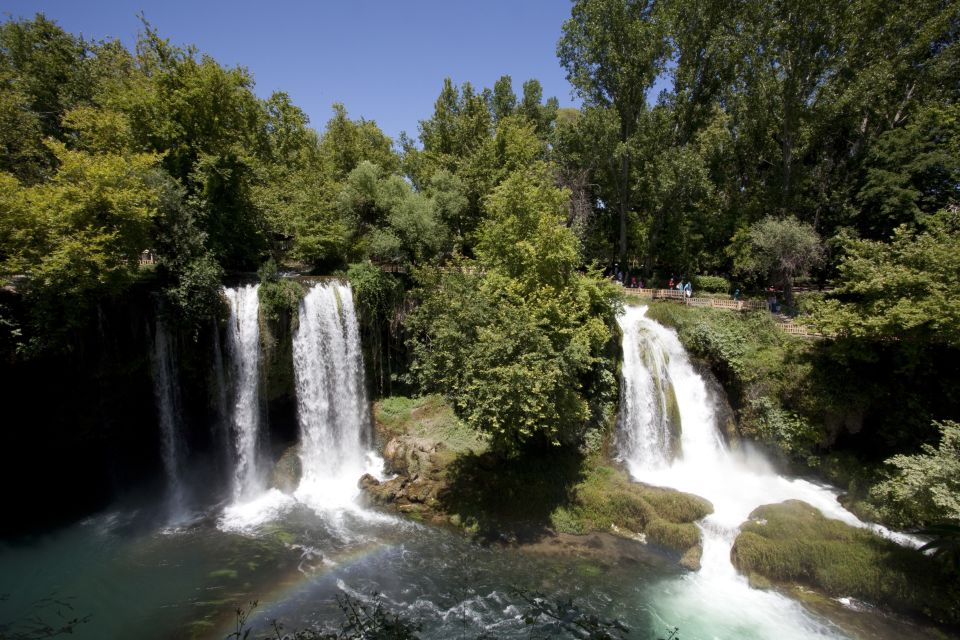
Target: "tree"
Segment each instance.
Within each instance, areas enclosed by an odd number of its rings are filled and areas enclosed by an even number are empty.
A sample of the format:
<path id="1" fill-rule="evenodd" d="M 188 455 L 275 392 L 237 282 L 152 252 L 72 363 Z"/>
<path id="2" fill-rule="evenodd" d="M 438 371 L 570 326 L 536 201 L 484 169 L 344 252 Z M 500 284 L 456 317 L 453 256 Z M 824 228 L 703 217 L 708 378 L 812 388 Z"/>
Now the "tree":
<path id="1" fill-rule="evenodd" d="M 572 9 L 571 18 L 565 22 L 557 50 L 559 59 L 567 71 L 567 78 L 588 106 L 612 108 L 617 113 L 619 132 L 618 139 L 623 148 L 618 149 L 619 165 L 615 178 L 615 190 L 606 197 L 616 203 L 619 219 L 619 259 L 625 261 L 627 254 L 627 216 L 634 203 L 630 173 L 636 156 L 625 147 L 636 131 L 639 116 L 647 108 L 646 93 L 664 66 L 668 48 L 662 26 L 654 17 L 654 3 L 648 0 L 576 0 Z"/>
<path id="2" fill-rule="evenodd" d="M 493 92 L 491 108 L 494 118 L 494 122 L 498 122 L 502 119 L 513 114 L 517 105 L 517 98 L 512 87 L 512 78 L 508 75 L 503 75 L 495 82 Z"/>
<path id="3" fill-rule="evenodd" d="M 61 347 L 70 331 L 87 321 L 86 312 L 98 297 L 121 292 L 137 274 L 140 251 L 149 247 L 151 226 L 157 210 L 157 193 L 151 186 L 150 176 L 160 159 L 154 154 L 91 154 L 69 150 L 61 143 L 50 141 L 49 146 L 60 168 L 49 181 L 35 185 L 23 185 L 7 174 L 0 174 L 0 273 L 27 275 L 27 281 L 20 287 L 29 302 L 32 331 L 29 348 Z"/>
<path id="4" fill-rule="evenodd" d="M 602 353 L 610 338 L 619 298 L 616 290 L 593 273 L 581 274 L 577 237 L 565 225 L 569 194 L 554 186 L 549 165 L 535 165 L 508 175 L 484 202 L 488 215 L 478 232 L 477 261 L 462 260 L 453 271 L 422 270 L 416 274 L 420 305 L 409 321 L 413 354 L 412 375 L 424 390 L 444 392 L 467 424 L 491 436 L 492 446 L 502 454 L 515 455 L 527 448 L 576 444 L 586 428 L 602 422 L 607 402 L 614 398 L 615 379 Z"/>
<path id="5" fill-rule="evenodd" d="M 767 275 L 775 284 L 783 287 L 787 307 L 793 309 L 792 287 L 794 278 L 805 274 L 822 259 L 823 250 L 820 238 L 811 225 L 800 222 L 795 217 L 779 218 L 770 216 L 753 224 L 735 239 L 735 245 L 741 251 L 736 257 L 736 269 L 743 274 Z"/>
<path id="6" fill-rule="evenodd" d="M 952 207 L 923 220 L 917 229 L 907 224 L 899 227 L 888 242 L 847 238 L 843 241 L 844 250 L 838 270 L 837 287 L 833 294 L 813 311 L 813 323 L 825 332 L 853 337 L 955 347 L 960 346 L 960 298 L 956 295 L 960 282 L 960 209 Z"/>
<path id="7" fill-rule="evenodd" d="M 960 524 L 960 424 L 952 421 L 946 421 L 934 424 L 940 431 L 940 441 L 937 447 L 927 444 L 923 445 L 921 453 L 913 455 L 896 455 L 885 462 L 895 469 L 893 476 L 871 488 L 871 496 L 896 525 L 910 527 L 929 525 L 944 520 Z"/>
<path id="8" fill-rule="evenodd" d="M 863 206 L 858 226 L 870 237 L 876 239 L 886 238 L 901 224 L 915 225 L 924 217 L 951 204 L 960 203 L 960 105 L 955 103 L 946 106 L 932 105 L 917 113 L 915 118 L 904 126 L 884 132 L 868 152 L 865 162 L 865 180 L 857 198 Z"/>
<path id="9" fill-rule="evenodd" d="M 355 121 L 349 119 L 346 109 L 342 103 L 333 103 L 334 116 L 328 121 L 320 143 L 321 152 L 332 168 L 333 176 L 338 181 L 344 180 L 351 171 L 364 161 L 377 165 L 390 174 L 399 168 L 399 160 L 393 151 L 391 139 L 382 132 L 375 122 L 362 119 Z"/>

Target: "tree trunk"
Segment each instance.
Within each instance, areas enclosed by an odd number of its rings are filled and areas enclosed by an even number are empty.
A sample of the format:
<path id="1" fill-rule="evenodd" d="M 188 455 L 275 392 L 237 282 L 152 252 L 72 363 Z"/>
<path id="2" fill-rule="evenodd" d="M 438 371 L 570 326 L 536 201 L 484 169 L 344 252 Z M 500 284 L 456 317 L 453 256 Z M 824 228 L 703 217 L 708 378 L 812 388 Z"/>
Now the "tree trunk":
<path id="1" fill-rule="evenodd" d="M 784 298 L 784 305 L 786 313 L 793 315 L 794 305 L 794 299 L 792 287 L 792 276 L 786 275 L 783 280 Z"/>
<path id="2" fill-rule="evenodd" d="M 621 161 L 621 189 L 619 207 L 619 261 L 625 265 L 627 250 L 627 216 L 629 193 L 629 164 L 628 159 L 625 154 Z"/>

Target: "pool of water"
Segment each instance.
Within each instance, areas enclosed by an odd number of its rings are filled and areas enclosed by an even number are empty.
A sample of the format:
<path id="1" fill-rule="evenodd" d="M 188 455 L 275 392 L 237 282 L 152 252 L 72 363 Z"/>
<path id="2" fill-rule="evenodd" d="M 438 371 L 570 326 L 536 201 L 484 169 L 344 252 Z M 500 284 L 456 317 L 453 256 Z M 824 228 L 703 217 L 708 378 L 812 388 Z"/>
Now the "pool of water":
<path id="1" fill-rule="evenodd" d="M 345 593 L 366 601 L 379 592 L 386 607 L 423 624 L 422 638 L 472 638 L 484 631 L 499 638 L 528 638 L 531 630 L 521 615 L 528 607 L 514 591 L 519 588 L 557 598 L 572 598 L 585 611 L 624 621 L 632 630 L 629 638 L 660 638 L 668 627 L 679 626 L 681 638 L 768 638 L 772 621 L 757 622 L 764 612 L 740 610 L 729 594 L 710 593 L 710 585 L 654 551 L 630 558 L 580 558 L 570 555 L 474 544 L 456 532 L 361 508 L 317 511 L 286 497 L 274 496 L 248 508 L 241 518 L 234 508 L 215 507 L 176 529 L 157 525 L 146 510 L 119 510 L 92 517 L 55 532 L 2 544 L 0 557 L 0 636 L 23 637 L 32 629 L 71 627 L 76 639 L 135 638 L 145 640 L 175 638 L 224 638 L 235 626 L 235 610 L 258 600 L 250 620 L 256 638 L 266 633 L 274 619 L 290 630 L 312 625 L 332 628 L 343 619 L 335 598 Z M 820 611 L 804 610 L 808 626 L 780 637 L 912 638 L 922 631 L 874 611 L 836 604 Z M 742 607 L 762 606 L 762 600 L 744 598 Z M 540 631 L 564 637 L 544 623 Z"/>

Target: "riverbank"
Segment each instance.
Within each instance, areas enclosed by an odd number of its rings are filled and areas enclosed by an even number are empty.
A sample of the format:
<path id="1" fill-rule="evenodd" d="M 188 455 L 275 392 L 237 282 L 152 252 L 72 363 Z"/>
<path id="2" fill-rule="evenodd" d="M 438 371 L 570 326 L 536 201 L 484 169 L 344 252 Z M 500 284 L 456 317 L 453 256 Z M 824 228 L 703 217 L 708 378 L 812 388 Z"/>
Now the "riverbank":
<path id="1" fill-rule="evenodd" d="M 495 459 L 484 440 L 458 422 L 451 409 L 437 395 L 414 399 L 394 397 L 381 400 L 374 407 L 377 439 L 388 470 L 394 477 L 381 483 L 369 475 L 360 481 L 369 501 L 418 520 L 457 528 L 480 541 L 520 546 L 537 553 L 563 553 L 583 557 L 638 559 L 650 552 L 665 555 L 691 570 L 699 568 L 702 545 L 696 522 L 713 511 L 708 501 L 693 495 L 632 482 L 616 462 L 599 453 L 585 454 L 578 451 L 560 451 L 514 459 Z"/>

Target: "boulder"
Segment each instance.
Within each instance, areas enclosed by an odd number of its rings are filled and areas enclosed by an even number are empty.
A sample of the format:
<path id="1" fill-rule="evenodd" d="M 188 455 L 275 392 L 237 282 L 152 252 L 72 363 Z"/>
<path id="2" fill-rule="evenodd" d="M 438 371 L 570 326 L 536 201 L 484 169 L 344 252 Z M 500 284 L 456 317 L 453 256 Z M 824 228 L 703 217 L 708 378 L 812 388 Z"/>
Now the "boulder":
<path id="1" fill-rule="evenodd" d="M 299 445 L 295 445 L 286 449 L 274 466 L 271 476 L 270 482 L 270 486 L 279 490 L 288 495 L 292 494 L 299 486 L 303 474 Z"/>

